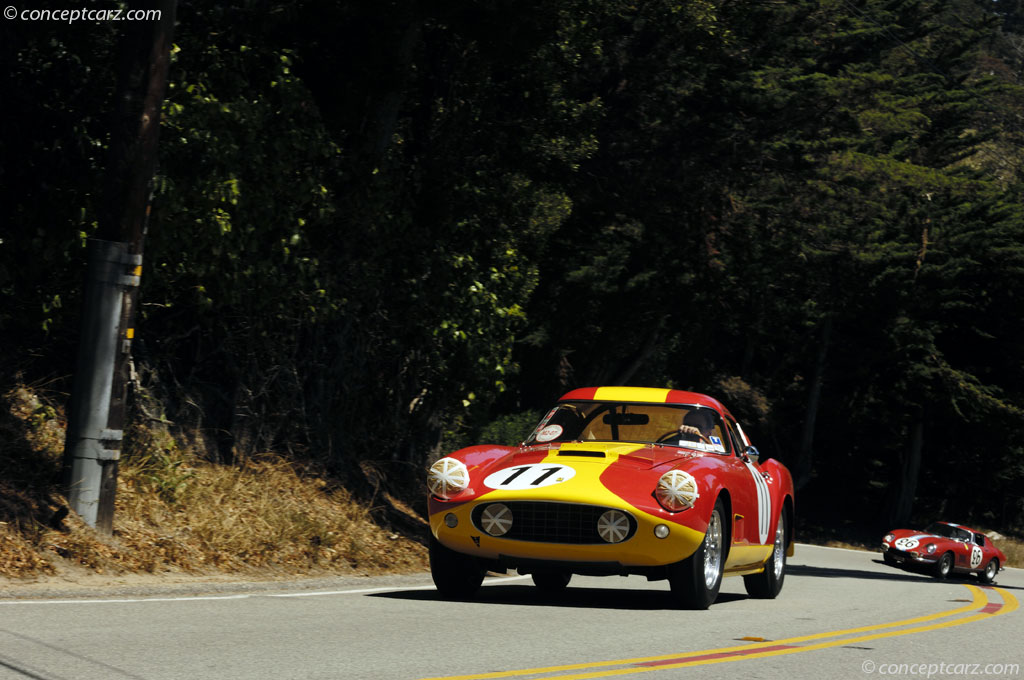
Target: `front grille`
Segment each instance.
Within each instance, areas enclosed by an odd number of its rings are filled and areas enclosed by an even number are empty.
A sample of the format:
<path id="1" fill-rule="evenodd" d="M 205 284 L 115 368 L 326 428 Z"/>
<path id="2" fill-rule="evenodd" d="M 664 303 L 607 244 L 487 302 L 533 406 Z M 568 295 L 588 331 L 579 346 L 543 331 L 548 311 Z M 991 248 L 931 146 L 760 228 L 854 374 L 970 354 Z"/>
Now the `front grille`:
<path id="1" fill-rule="evenodd" d="M 924 557 L 918 553 L 904 551 L 890 547 L 887 552 L 889 556 L 895 559 L 912 560 L 920 560 Z"/>
<path id="2" fill-rule="evenodd" d="M 576 544 L 607 544 L 599 535 L 597 526 L 598 520 L 603 513 L 614 508 L 567 503 L 520 501 L 503 502 L 510 510 L 513 518 L 510 530 L 500 538 L 551 543 Z M 487 505 L 483 504 L 475 508 L 472 514 L 472 519 L 475 526 L 482 531 L 480 517 Z M 635 533 L 637 526 L 636 520 L 628 513 L 624 513 L 628 519 L 629 525 L 628 534 L 624 540 L 628 540 Z"/>

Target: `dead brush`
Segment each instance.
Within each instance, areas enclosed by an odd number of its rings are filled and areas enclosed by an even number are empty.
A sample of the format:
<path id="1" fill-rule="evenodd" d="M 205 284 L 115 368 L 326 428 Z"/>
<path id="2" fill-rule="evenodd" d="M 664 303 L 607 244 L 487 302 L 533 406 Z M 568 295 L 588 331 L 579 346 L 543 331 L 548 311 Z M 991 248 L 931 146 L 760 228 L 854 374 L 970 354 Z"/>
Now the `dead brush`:
<path id="1" fill-rule="evenodd" d="M 380 570 L 395 566 L 395 556 L 382 529 L 374 524 L 370 515 L 343 490 L 325 493 L 326 483 L 317 476 L 305 476 L 286 460 L 249 460 L 238 467 L 211 467 L 193 479 L 181 494 L 179 507 L 188 509 L 188 535 L 199 544 L 211 563 L 222 566 L 309 569 L 335 567 Z M 407 563 L 413 555 L 404 555 L 397 561 Z M 366 546 L 355 553 L 349 548 L 353 545 Z"/>
<path id="2" fill-rule="evenodd" d="M 164 568 L 252 573 L 306 573 L 328 570 L 376 572 L 425 569 L 425 550 L 417 541 L 400 540 L 375 523 L 370 514 L 343 487 L 330 491 L 321 471 L 269 456 L 245 460 L 234 466 L 211 464 L 186 451 L 171 450 L 129 461 L 120 477 L 116 533 L 122 541 L 136 543 L 145 554 L 159 556 Z M 147 571 L 158 568 L 157 563 L 144 566 Z"/>
<path id="3" fill-rule="evenodd" d="M 64 430 L 62 412 L 44 390 L 18 385 L 0 396 L 0 576 L 13 576 L 54 573 L 50 558 L 41 547 L 50 522 L 63 504 L 63 499 L 55 492 L 59 483 Z"/>
<path id="4" fill-rule="evenodd" d="M 149 572 L 224 572 L 259 577 L 319 573 L 372 573 L 425 570 L 426 550 L 420 542 L 395 533 L 375 522 L 369 511 L 342 487 L 332 486 L 321 467 L 291 462 L 270 454 L 229 465 L 211 464 L 177 441 L 161 420 L 133 424 L 127 434 L 119 471 L 113 536 L 104 536 L 89 528 L 73 513 L 63 518 L 59 476 L 64 427 L 62 412 L 39 399 L 30 388 L 20 386 L 4 395 L 0 415 L 0 577 L 26 578 L 52 574 L 72 565 L 100 573 Z M 48 524 L 56 515 L 61 521 Z"/>
<path id="5" fill-rule="evenodd" d="M 992 539 L 996 547 L 1003 551 L 1007 558 L 1007 564 L 1002 566 L 1020 568 L 1024 568 L 1024 542 L 1018 539 L 1006 537 Z"/>

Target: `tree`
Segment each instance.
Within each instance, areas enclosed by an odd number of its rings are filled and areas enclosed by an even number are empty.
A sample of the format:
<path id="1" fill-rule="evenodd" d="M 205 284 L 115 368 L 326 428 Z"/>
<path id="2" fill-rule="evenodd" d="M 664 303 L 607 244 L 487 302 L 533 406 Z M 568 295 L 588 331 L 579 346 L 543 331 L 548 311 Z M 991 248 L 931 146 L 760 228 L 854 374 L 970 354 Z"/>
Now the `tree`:
<path id="1" fill-rule="evenodd" d="M 132 369 L 130 347 L 133 338 L 137 290 L 159 138 L 160 114 L 168 75 L 176 2 L 172 0 L 135 3 L 129 12 L 156 13 L 158 19 L 130 22 L 122 37 L 116 112 L 107 167 L 107 190 L 100 214 L 98 238 L 119 243 L 123 248 L 104 249 L 99 257 L 98 241 L 90 255 L 89 276 L 83 298 L 83 320 L 74 390 L 71 397 L 65 451 L 66 487 L 69 504 L 89 524 L 108 534 L 112 533 L 120 441 L 125 425 L 125 402 Z M 110 283 L 129 281 L 118 294 Z M 110 325 L 119 311 L 113 308 L 116 298 L 121 302 L 116 326 Z M 109 295 L 96 289 L 109 290 L 117 297 L 103 302 Z M 113 258 L 118 260 L 112 267 L 106 264 Z"/>

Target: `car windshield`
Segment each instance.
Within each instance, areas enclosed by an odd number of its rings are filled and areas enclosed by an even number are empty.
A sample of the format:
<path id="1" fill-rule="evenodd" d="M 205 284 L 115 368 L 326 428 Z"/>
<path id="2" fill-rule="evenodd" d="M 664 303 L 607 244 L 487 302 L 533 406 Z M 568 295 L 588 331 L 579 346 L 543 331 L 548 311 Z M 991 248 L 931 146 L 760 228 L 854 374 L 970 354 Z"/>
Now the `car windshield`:
<path id="1" fill-rule="evenodd" d="M 957 528 L 941 522 L 936 522 L 929 525 L 924 532 L 934 535 L 941 536 L 958 540 L 971 541 L 970 533 L 963 529 Z"/>
<path id="2" fill-rule="evenodd" d="M 584 441 L 657 443 L 723 453 L 728 450 L 728 439 L 719 414 L 711 408 L 694 405 L 589 401 L 561 402 L 548 412 L 527 440 L 525 444 L 540 444 L 553 442 Z"/>

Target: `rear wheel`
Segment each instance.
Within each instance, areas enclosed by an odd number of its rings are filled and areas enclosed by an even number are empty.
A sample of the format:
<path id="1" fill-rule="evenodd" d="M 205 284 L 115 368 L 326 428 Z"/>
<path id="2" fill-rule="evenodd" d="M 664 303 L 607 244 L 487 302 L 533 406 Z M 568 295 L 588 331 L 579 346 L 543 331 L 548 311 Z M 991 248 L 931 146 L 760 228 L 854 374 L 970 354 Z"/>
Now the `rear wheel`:
<path id="1" fill-rule="evenodd" d="M 540 590 L 551 593 L 563 591 L 570 582 L 572 574 L 567 572 L 553 571 L 540 571 L 532 574 L 532 579 L 534 583 Z"/>
<path id="2" fill-rule="evenodd" d="M 989 584 L 994 582 L 996 576 L 999 570 L 999 563 L 997 559 L 991 559 L 983 571 L 978 574 L 979 580 L 983 583 Z"/>
<path id="3" fill-rule="evenodd" d="M 778 519 L 775 539 L 772 552 L 763 572 L 743 577 L 746 591 L 751 597 L 761 599 L 773 599 L 778 595 L 782 588 L 785 576 L 786 556 L 786 529 L 785 512 L 781 512 Z"/>
<path id="4" fill-rule="evenodd" d="M 717 499 L 710 517 L 706 534 L 699 548 L 690 557 L 668 566 L 668 577 L 673 597 L 679 606 L 690 609 L 707 609 L 717 597 L 721 584 L 725 559 L 728 536 L 724 521 L 725 514 L 723 500 Z"/>
<path id="5" fill-rule="evenodd" d="M 945 579 L 949 577 L 953 567 L 953 554 L 946 552 L 942 556 L 936 564 L 934 570 L 935 577 L 939 579 Z"/>
<path id="6" fill-rule="evenodd" d="M 485 570 L 475 558 L 452 550 L 443 545 L 431 534 L 429 541 L 429 559 L 432 578 L 438 590 L 443 597 L 451 599 L 470 599 L 479 588 L 484 578 Z"/>

